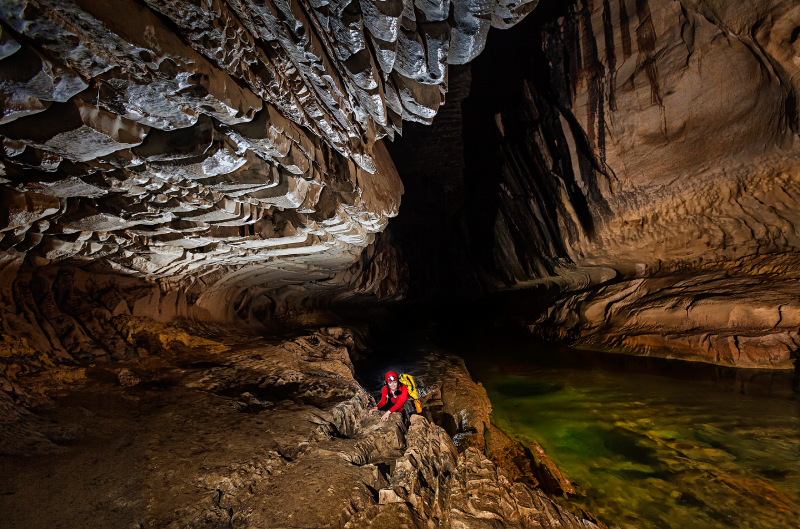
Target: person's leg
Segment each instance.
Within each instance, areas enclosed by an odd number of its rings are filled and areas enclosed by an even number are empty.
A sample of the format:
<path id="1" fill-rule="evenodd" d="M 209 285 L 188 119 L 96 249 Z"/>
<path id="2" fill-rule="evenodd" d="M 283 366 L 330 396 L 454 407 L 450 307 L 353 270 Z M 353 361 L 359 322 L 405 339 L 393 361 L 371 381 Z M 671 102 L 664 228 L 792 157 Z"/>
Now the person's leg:
<path id="1" fill-rule="evenodd" d="M 410 423 L 410 417 L 415 414 L 416 414 L 416 410 L 412 400 L 410 399 L 404 403 L 403 413 L 406 424 Z"/>

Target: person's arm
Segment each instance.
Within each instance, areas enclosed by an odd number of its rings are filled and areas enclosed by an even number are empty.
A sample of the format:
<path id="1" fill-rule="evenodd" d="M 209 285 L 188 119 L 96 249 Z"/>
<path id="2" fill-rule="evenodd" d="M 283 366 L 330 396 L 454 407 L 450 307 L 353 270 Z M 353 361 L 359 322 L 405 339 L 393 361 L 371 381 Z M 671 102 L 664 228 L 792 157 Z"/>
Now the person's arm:
<path id="1" fill-rule="evenodd" d="M 382 389 L 382 394 L 380 402 L 377 404 L 376 408 L 379 408 L 385 405 L 387 398 L 388 394 L 388 390 L 386 385 Z"/>
<path id="2" fill-rule="evenodd" d="M 389 411 L 392 413 L 397 412 L 402 409 L 405 403 L 408 398 L 408 391 L 407 387 L 403 384 L 401 384 L 402 388 L 401 392 L 396 401 L 394 405 Z"/>

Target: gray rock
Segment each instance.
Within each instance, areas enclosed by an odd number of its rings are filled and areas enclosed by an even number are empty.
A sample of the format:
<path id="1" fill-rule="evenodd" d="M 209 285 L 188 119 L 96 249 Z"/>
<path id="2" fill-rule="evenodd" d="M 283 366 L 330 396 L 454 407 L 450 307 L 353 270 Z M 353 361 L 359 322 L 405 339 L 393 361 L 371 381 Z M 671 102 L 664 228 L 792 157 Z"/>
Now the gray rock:
<path id="1" fill-rule="evenodd" d="M 26 144 L 76 161 L 86 161 L 141 144 L 149 128 L 93 106 L 78 99 L 74 99 L 66 103 L 54 104 L 46 111 L 15 122 L 0 126 L 0 135 L 21 141 Z"/>

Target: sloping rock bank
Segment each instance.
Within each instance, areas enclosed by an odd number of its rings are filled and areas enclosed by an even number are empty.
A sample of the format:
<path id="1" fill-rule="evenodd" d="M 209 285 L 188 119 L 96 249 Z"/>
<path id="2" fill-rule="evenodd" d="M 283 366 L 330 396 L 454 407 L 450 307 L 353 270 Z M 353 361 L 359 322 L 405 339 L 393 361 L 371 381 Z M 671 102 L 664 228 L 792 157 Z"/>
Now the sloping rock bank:
<path id="1" fill-rule="evenodd" d="M 487 527 L 538 527 L 591 528 L 598 527 L 593 522 L 582 520 L 557 505 L 540 490 L 534 490 L 522 483 L 514 481 L 508 472 L 497 466 L 473 446 L 459 455 L 446 431 L 415 414 L 406 435 L 407 448 L 402 458 L 397 460 L 390 487 L 379 491 L 379 504 L 369 507 L 349 523 L 347 527 L 389 528 L 410 527 L 482 528 Z"/>
<path id="2" fill-rule="evenodd" d="M 525 485 L 524 490 L 536 489 L 536 494 L 569 499 L 579 495 L 580 491 L 558 468 L 536 441 L 527 444 L 510 438 L 501 430 L 491 423 L 492 405 L 483 386 L 471 378 L 463 359 L 435 345 L 418 333 L 412 332 L 388 349 L 378 351 L 357 363 L 359 375 L 380 381 L 385 370 L 390 369 L 413 375 L 419 387 L 425 422 L 421 429 L 436 425 L 454 446 L 459 466 L 478 457 L 482 468 L 496 469 L 511 486 Z M 392 490 L 385 493 L 384 502 L 408 501 L 409 495 L 419 494 L 418 487 L 409 482 L 407 473 L 403 472 L 392 477 Z M 485 515 L 509 523 L 513 520 L 526 518 L 522 513 L 500 509 Z M 602 523 L 593 515 L 570 503 L 569 507 L 602 527 Z M 420 459 L 434 456 L 411 456 L 408 464 L 415 469 Z M 445 452 L 437 453 L 436 457 L 447 459 Z M 471 507 L 463 507 L 469 513 L 474 513 Z M 437 514 L 437 519 L 445 519 L 445 515 Z"/>
<path id="3" fill-rule="evenodd" d="M 5 367 L 0 443 L 2 527 L 57 527 L 67 523 L 72 527 L 208 528 L 327 527 L 596 527 L 560 508 L 542 492 L 518 482 L 474 447 L 459 454 L 448 432 L 420 416 L 414 417 L 408 430 L 398 414 L 386 423 L 365 412 L 374 401 L 353 377 L 350 355 L 360 337 L 343 328 L 327 328 L 306 337 L 270 342 L 245 335 L 227 334 L 226 344 L 142 319 L 126 317 L 118 323 L 137 357 L 114 363 L 83 363 L 73 366 L 47 366 L 23 373 Z"/>

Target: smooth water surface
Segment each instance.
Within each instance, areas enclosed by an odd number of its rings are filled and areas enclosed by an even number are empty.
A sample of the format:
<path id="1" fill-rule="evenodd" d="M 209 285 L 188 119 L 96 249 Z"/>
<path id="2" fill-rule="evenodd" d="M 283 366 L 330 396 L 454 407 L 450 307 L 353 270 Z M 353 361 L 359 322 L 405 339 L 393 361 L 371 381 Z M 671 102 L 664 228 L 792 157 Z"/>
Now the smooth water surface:
<path id="1" fill-rule="evenodd" d="M 648 528 L 800 528 L 800 404 L 795 373 L 734 370 L 701 364 L 598 353 L 526 343 L 501 345 L 461 345 L 456 352 L 464 357 L 473 377 L 485 386 L 493 404 L 493 422 L 510 435 L 524 442 L 534 438 L 583 493 L 575 502 L 612 526 Z"/>

